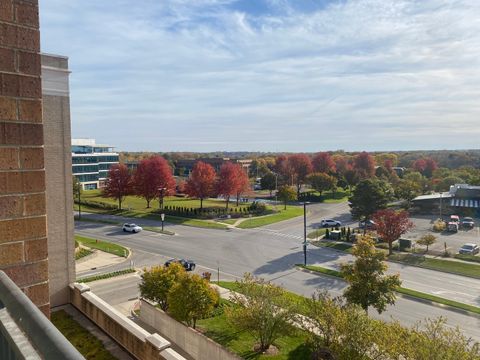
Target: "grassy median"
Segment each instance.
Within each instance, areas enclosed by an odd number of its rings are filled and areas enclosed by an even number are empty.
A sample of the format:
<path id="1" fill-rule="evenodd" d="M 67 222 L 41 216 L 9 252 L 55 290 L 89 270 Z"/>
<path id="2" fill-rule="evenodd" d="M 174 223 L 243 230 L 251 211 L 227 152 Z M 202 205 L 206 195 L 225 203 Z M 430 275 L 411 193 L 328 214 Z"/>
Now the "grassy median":
<path id="1" fill-rule="evenodd" d="M 277 207 L 279 212 L 274 214 L 256 217 L 247 219 L 241 222 L 237 227 L 242 229 L 255 228 L 268 225 L 279 222 L 284 221 L 296 217 L 303 215 L 303 208 L 299 206 L 293 206 L 289 205 L 285 211 L 282 205 Z"/>
<path id="2" fill-rule="evenodd" d="M 75 241 L 76 241 L 86 247 L 99 250 L 119 256 L 124 257 L 128 257 L 129 253 L 128 249 L 122 246 L 112 243 L 100 240 L 82 236 L 78 235 L 75 235 Z"/>

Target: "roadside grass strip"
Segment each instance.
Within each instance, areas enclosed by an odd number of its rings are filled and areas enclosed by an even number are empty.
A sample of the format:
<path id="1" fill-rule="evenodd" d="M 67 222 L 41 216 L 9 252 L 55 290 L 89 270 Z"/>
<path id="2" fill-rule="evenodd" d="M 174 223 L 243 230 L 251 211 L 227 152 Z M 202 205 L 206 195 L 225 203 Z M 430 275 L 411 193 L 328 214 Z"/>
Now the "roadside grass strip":
<path id="1" fill-rule="evenodd" d="M 160 215 L 148 212 L 143 212 L 132 210 L 111 210 L 99 209 L 85 205 L 82 205 L 82 211 L 95 214 L 100 214 L 126 217 L 153 220 L 161 224 Z M 227 225 L 218 223 L 213 221 L 195 219 L 166 215 L 165 220 L 166 223 L 176 224 L 194 227 L 213 229 L 228 229 Z M 96 222 L 101 223 L 117 225 L 120 225 L 124 222 L 109 220 L 100 220 L 82 217 L 81 219 L 76 219 L 76 221 Z M 78 206 L 76 204 L 74 208 L 78 210 Z"/>
<path id="2" fill-rule="evenodd" d="M 107 279 L 119 276 L 136 272 L 136 270 L 131 268 L 127 269 L 108 273 L 81 278 L 76 280 L 76 282 L 83 283 L 91 282 L 99 280 Z"/>
<path id="3" fill-rule="evenodd" d="M 107 351 L 101 341 L 76 321 L 64 310 L 60 310 L 51 313 L 51 320 L 54 325 L 82 355 L 88 359 L 103 360 L 115 360 L 116 358 Z"/>
<path id="4" fill-rule="evenodd" d="M 409 254 L 393 254 L 387 258 L 390 260 L 400 262 L 409 265 L 411 265 L 433 270 L 441 271 L 464 276 L 480 279 L 480 265 L 472 264 L 456 261 L 437 259 L 421 256 Z"/>
<path id="5" fill-rule="evenodd" d="M 407 296 L 440 304 L 445 305 L 462 310 L 470 312 L 477 314 L 480 314 L 480 307 L 478 307 L 447 299 L 437 296 L 433 295 L 402 287 L 400 287 L 395 290 L 400 294 L 407 295 Z M 319 266 L 308 265 L 306 266 L 299 264 L 295 265 L 300 268 L 326 275 L 332 276 L 343 279 L 341 272 Z"/>
<path id="6" fill-rule="evenodd" d="M 432 270 L 444 272 L 469 277 L 480 279 L 480 265 L 452 260 L 437 259 L 424 256 L 405 253 L 395 253 L 387 257 L 387 261 L 391 261 Z M 312 241 L 310 243 L 316 246 L 325 247 L 348 253 L 351 253 L 353 245 L 345 243 L 328 240 Z M 475 262 L 480 261 L 479 257 L 468 255 L 462 255 L 458 254 L 454 257 L 460 260 Z M 385 249 L 379 248 L 377 247 L 378 250 L 386 251 Z"/>
<path id="7" fill-rule="evenodd" d="M 253 218 L 248 218 L 235 227 L 244 229 L 255 228 L 264 226 L 283 221 L 288 220 L 295 217 L 301 216 L 303 213 L 303 208 L 298 206 L 287 206 L 287 210 L 283 210 L 283 206 L 279 212 L 271 215 L 267 215 Z"/>
<path id="8" fill-rule="evenodd" d="M 80 243 L 86 247 L 95 249 L 116 255 L 121 257 L 125 257 L 125 258 L 129 256 L 129 250 L 122 246 L 112 243 L 104 241 L 86 237 L 78 235 L 75 235 L 75 240 Z"/>

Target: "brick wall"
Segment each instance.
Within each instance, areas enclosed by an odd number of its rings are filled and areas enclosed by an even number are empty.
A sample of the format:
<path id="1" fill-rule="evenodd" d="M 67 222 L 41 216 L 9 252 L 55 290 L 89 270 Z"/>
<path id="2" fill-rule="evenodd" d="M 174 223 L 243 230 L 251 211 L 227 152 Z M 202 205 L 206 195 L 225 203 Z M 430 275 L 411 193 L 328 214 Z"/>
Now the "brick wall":
<path id="1" fill-rule="evenodd" d="M 24 291 L 45 314 L 49 315 L 49 299 L 45 191 L 44 152 L 41 93 L 38 10 L 38 0 L 0 0 L 0 266 Z"/>

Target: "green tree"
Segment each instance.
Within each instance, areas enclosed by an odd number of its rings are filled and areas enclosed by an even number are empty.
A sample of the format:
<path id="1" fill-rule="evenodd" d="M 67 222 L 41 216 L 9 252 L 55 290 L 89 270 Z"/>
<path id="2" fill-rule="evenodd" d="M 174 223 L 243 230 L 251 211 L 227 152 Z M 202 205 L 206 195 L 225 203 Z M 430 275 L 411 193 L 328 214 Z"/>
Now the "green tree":
<path id="1" fill-rule="evenodd" d="M 385 275 L 387 268 L 385 261 L 385 254 L 375 248 L 374 242 L 370 237 L 363 236 L 353 248 L 352 253 L 356 258 L 353 264 L 343 264 L 341 268 L 345 280 L 349 283 L 349 287 L 345 290 L 344 295 L 346 299 L 349 303 L 358 305 L 367 312 L 369 307 L 373 306 L 379 313 L 383 312 L 388 304 L 394 304 L 396 299 L 395 292 L 396 288 L 402 284 L 398 275 Z"/>
<path id="2" fill-rule="evenodd" d="M 448 176 L 439 181 L 435 186 L 436 191 L 449 191 L 451 185 L 460 184 L 465 183 L 464 179 L 460 178 L 456 176 Z"/>
<path id="3" fill-rule="evenodd" d="M 272 196 L 272 191 L 277 189 L 276 188 L 278 184 L 277 185 L 277 180 L 278 180 L 275 174 L 271 172 L 267 172 L 261 179 L 261 189 L 265 189 L 270 191 L 270 196 Z"/>
<path id="4" fill-rule="evenodd" d="M 417 239 L 416 243 L 423 246 L 426 246 L 426 252 L 428 252 L 428 250 L 429 246 L 434 244 L 437 240 L 437 238 L 432 234 L 427 234 L 423 236 L 418 240 Z"/>
<path id="5" fill-rule="evenodd" d="M 313 189 L 314 189 L 320 193 L 320 195 L 321 195 L 323 191 L 333 190 L 335 188 L 336 182 L 336 178 L 325 173 L 316 172 L 309 175 L 308 175 L 307 179 L 307 183 L 309 183 Z"/>
<path id="6" fill-rule="evenodd" d="M 219 303 L 219 294 L 209 284 L 207 280 L 196 274 L 181 276 L 175 283 L 170 290 L 167 297 L 169 307 L 168 311 L 176 320 L 185 322 L 189 326 L 196 327 L 197 320 L 204 318 L 210 315 L 213 310 L 215 305 Z"/>
<path id="7" fill-rule="evenodd" d="M 180 264 L 172 263 L 168 267 L 162 266 L 152 267 L 150 270 L 144 269 L 141 282 L 139 285 L 141 296 L 147 299 L 157 302 L 162 310 L 166 311 L 168 308 L 168 296 L 169 292 L 175 283 L 182 277 L 186 275 L 185 269 Z"/>
<path id="8" fill-rule="evenodd" d="M 393 191 L 387 182 L 376 179 L 367 179 L 359 182 L 349 200 L 349 205 L 351 208 L 351 214 L 354 219 L 368 221 L 376 211 L 386 208 L 388 203 L 392 198 Z"/>
<path id="9" fill-rule="evenodd" d="M 446 325 L 446 318 L 438 318 L 436 319 L 428 319 L 416 325 L 413 329 L 407 343 L 407 347 L 404 352 L 408 351 L 407 358 L 418 360 L 429 360 L 433 359 L 450 360 L 478 360 L 480 357 L 480 344 L 473 342 L 471 338 L 466 338 L 458 328 L 452 328 Z"/>
<path id="10" fill-rule="evenodd" d="M 290 323 L 296 318 L 296 312 L 290 300 L 286 298 L 285 292 L 282 288 L 262 279 L 256 278 L 249 274 L 246 274 L 243 280 L 238 283 L 238 293 L 232 295 L 231 301 L 236 305 L 225 309 L 228 321 L 235 327 L 240 330 L 249 332 L 259 343 L 259 351 L 262 352 L 269 348 L 280 336 L 289 334 L 292 328 Z"/>
<path id="11" fill-rule="evenodd" d="M 343 346 L 341 344 L 344 337 L 344 332 L 345 322 L 349 320 L 346 317 L 346 313 L 342 307 L 343 303 L 341 298 L 332 298 L 327 291 L 313 293 L 311 298 L 305 300 L 306 316 L 309 320 L 300 322 L 303 329 L 307 332 L 308 342 L 314 354 L 327 353 L 331 355 L 336 352 Z"/>
<path id="12" fill-rule="evenodd" d="M 297 194 L 294 188 L 290 186 L 283 186 L 278 190 L 277 195 L 280 200 L 284 202 L 284 209 L 286 210 L 287 203 L 290 201 L 294 201 L 297 197 Z"/>
<path id="13" fill-rule="evenodd" d="M 401 179 L 395 187 L 395 196 L 400 199 L 404 199 L 407 203 L 408 206 L 410 206 L 413 199 L 421 194 L 422 194 L 422 189 L 420 184 L 411 180 L 407 179 Z"/>

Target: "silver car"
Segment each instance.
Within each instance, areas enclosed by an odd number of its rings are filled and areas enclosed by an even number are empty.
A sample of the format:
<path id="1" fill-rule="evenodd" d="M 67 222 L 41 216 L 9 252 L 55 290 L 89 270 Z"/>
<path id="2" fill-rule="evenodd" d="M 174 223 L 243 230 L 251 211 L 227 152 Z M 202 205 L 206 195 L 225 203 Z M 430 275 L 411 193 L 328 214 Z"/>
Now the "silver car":
<path id="1" fill-rule="evenodd" d="M 464 244 L 459 250 L 459 254 L 474 255 L 479 253 L 480 252 L 480 248 L 478 245 L 471 243 L 466 243 L 468 244 Z"/>

